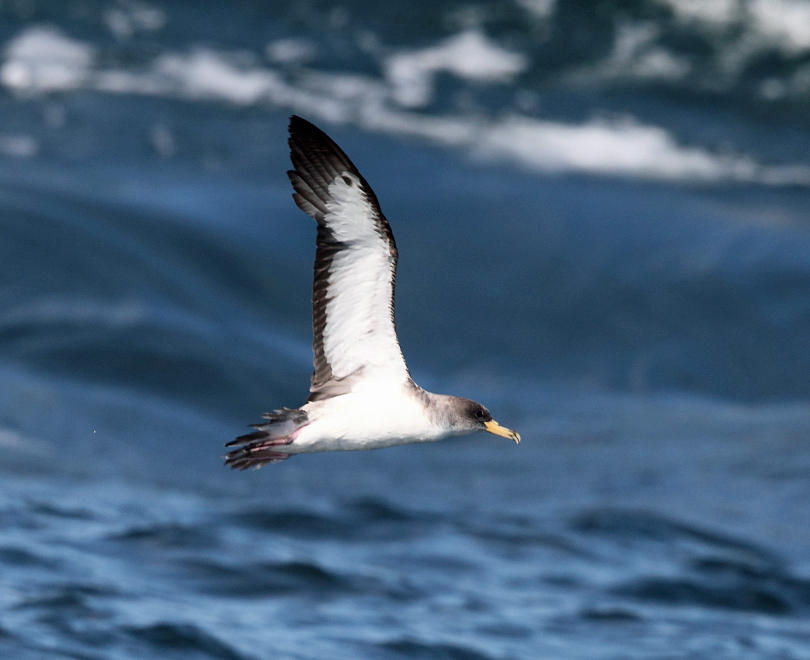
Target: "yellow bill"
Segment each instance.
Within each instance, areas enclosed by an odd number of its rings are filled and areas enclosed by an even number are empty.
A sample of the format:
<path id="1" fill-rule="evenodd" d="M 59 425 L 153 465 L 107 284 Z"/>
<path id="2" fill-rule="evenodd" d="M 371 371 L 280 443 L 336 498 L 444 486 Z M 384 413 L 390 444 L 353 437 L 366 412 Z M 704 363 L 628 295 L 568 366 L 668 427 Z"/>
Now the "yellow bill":
<path id="1" fill-rule="evenodd" d="M 517 444 L 519 444 L 521 439 L 520 435 L 517 432 L 502 426 L 498 422 L 491 420 L 484 424 L 485 429 L 490 433 L 511 439 Z"/>

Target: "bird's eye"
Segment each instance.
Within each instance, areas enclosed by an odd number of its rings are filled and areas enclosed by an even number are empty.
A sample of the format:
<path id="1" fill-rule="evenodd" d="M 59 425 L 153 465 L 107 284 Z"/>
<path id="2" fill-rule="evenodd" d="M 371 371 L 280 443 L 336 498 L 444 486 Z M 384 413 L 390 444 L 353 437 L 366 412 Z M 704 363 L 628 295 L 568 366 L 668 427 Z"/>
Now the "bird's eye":
<path id="1" fill-rule="evenodd" d="M 482 409 L 477 409 L 475 413 L 475 418 L 478 420 L 484 420 L 486 417 L 486 412 Z"/>

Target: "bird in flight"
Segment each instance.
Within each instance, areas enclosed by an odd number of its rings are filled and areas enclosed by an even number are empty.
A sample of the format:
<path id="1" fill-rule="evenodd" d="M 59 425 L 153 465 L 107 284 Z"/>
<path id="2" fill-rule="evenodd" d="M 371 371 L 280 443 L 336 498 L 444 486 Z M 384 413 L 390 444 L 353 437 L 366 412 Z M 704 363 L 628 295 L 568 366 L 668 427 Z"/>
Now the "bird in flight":
<path id="1" fill-rule="evenodd" d="M 224 464 L 236 469 L 256 468 L 297 454 L 323 451 L 372 449 L 417 442 L 433 441 L 452 435 L 484 430 L 520 443 L 520 434 L 497 423 L 485 406 L 468 399 L 425 391 L 411 379 L 396 334 L 394 316 L 394 289 L 398 254 L 392 230 L 371 187 L 339 146 L 317 127 L 299 116 L 291 116 L 289 127 L 292 168 L 288 173 L 296 205 L 318 223 L 312 300 L 314 368 L 308 400 L 299 408 L 282 408 L 264 414 L 254 431 L 229 442 Z"/>

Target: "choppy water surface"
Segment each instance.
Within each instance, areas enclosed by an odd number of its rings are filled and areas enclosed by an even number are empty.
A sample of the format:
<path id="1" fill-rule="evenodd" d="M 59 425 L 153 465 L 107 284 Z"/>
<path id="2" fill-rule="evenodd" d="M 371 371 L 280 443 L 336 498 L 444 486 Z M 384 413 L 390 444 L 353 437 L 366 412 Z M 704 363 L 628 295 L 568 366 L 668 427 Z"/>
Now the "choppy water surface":
<path id="1" fill-rule="evenodd" d="M 248 2 L 202 12 L 195 3 L 87 2 L 0 3 L 0 656 L 12 658 L 809 658 L 810 650 L 810 270 L 808 125 L 810 10 L 804 1 L 686 3 L 646 0 L 618 10 L 612 3 L 531 2 L 352 5 L 298 2 L 263 10 Z M 311 368 L 309 300 L 314 227 L 292 204 L 287 178 L 286 120 L 291 111 L 312 118 L 340 142 L 375 188 L 401 248 L 398 331 L 415 379 L 430 389 L 476 397 L 525 438 L 519 447 L 488 435 L 375 452 L 304 456 L 245 475 L 221 468 L 223 445 L 266 409 L 303 402 Z"/>

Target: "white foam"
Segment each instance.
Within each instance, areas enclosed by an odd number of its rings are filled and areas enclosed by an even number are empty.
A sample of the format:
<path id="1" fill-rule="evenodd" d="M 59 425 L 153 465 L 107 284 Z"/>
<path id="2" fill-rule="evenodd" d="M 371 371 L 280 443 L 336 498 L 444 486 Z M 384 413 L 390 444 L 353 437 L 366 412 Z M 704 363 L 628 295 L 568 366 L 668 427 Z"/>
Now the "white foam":
<path id="1" fill-rule="evenodd" d="M 96 71 L 87 86 L 94 89 L 111 93 L 126 93 L 228 102 L 237 105 L 251 105 L 284 97 L 289 89 L 276 71 L 259 66 L 249 55 L 217 52 L 206 48 L 196 48 L 188 53 L 165 53 L 158 56 L 145 71 L 103 70 Z"/>
<path id="2" fill-rule="evenodd" d="M 504 51 L 476 31 L 468 31 L 431 48 L 394 55 L 386 61 L 386 78 L 342 73 L 327 73 L 299 68 L 285 76 L 249 55 L 197 48 L 185 53 L 164 53 L 140 71 L 95 68 L 92 49 L 48 27 L 30 27 L 9 43 L 0 75 L 0 82 L 13 89 L 47 91 L 79 87 L 109 93 L 138 94 L 222 102 L 237 105 L 265 105 L 299 113 L 320 122 L 354 123 L 379 132 L 415 137 L 433 143 L 468 151 L 477 158 L 510 162 L 540 172 L 565 172 L 679 181 L 748 181 L 771 185 L 810 185 L 810 168 L 801 164 L 763 165 L 744 155 L 719 153 L 696 146 L 685 145 L 665 129 L 628 119 L 593 119 L 577 123 L 558 122 L 526 115 L 486 116 L 420 114 L 410 109 L 428 100 L 433 92 L 433 77 L 439 70 L 480 82 L 503 80 L 520 72 L 526 64 L 523 58 Z M 614 66 L 652 52 L 655 33 L 646 28 L 625 33 L 613 59 Z M 10 135 L 0 139 L 0 151 L 19 156 L 35 155 L 39 146 L 31 137 Z M 156 126 L 150 135 L 155 150 L 168 158 L 178 147 L 167 126 Z M 634 73 L 641 76 L 650 68 L 671 66 L 652 59 Z"/>
<path id="3" fill-rule="evenodd" d="M 277 74 L 264 68 L 253 66 L 239 66 L 220 54 L 210 50 L 200 48 L 187 55 L 167 54 L 160 55 L 155 62 L 154 73 L 181 86 L 178 92 L 187 97 L 196 98 L 227 100 L 239 105 L 252 104 L 266 97 L 269 91 L 281 83 Z"/>
<path id="4" fill-rule="evenodd" d="M 368 129 L 422 138 L 432 142 L 466 150 L 478 159 L 511 162 L 530 170 L 546 173 L 577 173 L 604 176 L 617 176 L 640 179 L 706 183 L 723 181 L 754 182 L 770 185 L 793 185 L 810 186 L 810 167 L 797 164 L 766 167 L 743 155 L 713 153 L 705 149 L 681 144 L 663 128 L 642 124 L 631 119 L 597 119 L 578 124 L 549 121 L 517 115 L 490 121 L 455 117 L 427 117 L 413 113 L 387 109 L 364 113 L 361 122 Z"/>
<path id="5" fill-rule="evenodd" d="M 591 67 L 584 68 L 570 76 L 574 80 L 581 80 L 628 78 L 661 80 L 665 79 L 672 80 L 682 78 L 690 72 L 691 67 L 684 58 L 679 58 L 655 43 L 659 35 L 659 29 L 651 23 L 625 23 L 619 25 L 610 55 Z"/>
<path id="6" fill-rule="evenodd" d="M 810 3 L 805 0 L 751 0 L 748 5 L 755 26 L 760 33 L 767 36 L 776 45 L 788 52 L 799 52 L 810 49 Z"/>
<path id="7" fill-rule="evenodd" d="M 726 27 L 740 16 L 741 9 L 738 0 L 658 0 L 658 2 L 670 8 L 680 20 L 700 22 L 712 27 Z"/>
<path id="8" fill-rule="evenodd" d="M 669 133 L 658 127 L 643 125 L 628 119 L 614 120 L 596 120 L 577 125 L 560 123 L 515 116 L 493 126 L 481 135 L 480 142 L 475 148 L 478 153 L 488 156 L 511 159 L 536 170 L 555 172 L 574 172 L 630 176 L 676 180 L 707 180 L 747 178 L 752 175 L 753 165 L 744 159 L 730 159 L 716 156 L 700 148 L 678 145 Z"/>
<path id="9" fill-rule="evenodd" d="M 381 111 L 378 109 L 364 108 L 361 115 L 361 124 L 372 130 L 393 134 L 419 138 L 435 143 L 452 147 L 469 147 L 474 141 L 476 132 L 481 128 L 479 123 L 464 118 L 448 116 L 443 117 L 419 115 L 385 108 Z"/>
<path id="10" fill-rule="evenodd" d="M 397 104 L 406 107 L 418 107 L 426 105 L 432 97 L 434 76 L 440 72 L 446 72 L 467 80 L 481 82 L 506 81 L 526 68 L 527 62 L 523 55 L 503 49 L 477 30 L 472 29 L 454 36 L 434 46 L 419 50 L 401 52 L 391 56 L 384 63 L 385 75 L 392 88 L 392 95 Z"/>
<path id="11" fill-rule="evenodd" d="M 81 86 L 90 71 L 94 58 L 94 50 L 86 44 L 68 37 L 58 29 L 48 26 L 33 26 L 25 30 L 7 44 L 4 50 L 5 61 L 0 69 L 0 80 L 6 86 L 19 92 L 41 92 L 70 89 Z"/>
<path id="12" fill-rule="evenodd" d="M 151 32 L 159 30 L 165 25 L 167 19 L 164 11 L 139 0 L 119 0 L 115 5 L 105 11 L 103 16 L 106 26 L 118 39 L 127 39 L 139 32 Z"/>
<path id="13" fill-rule="evenodd" d="M 680 21 L 692 22 L 712 31 L 728 31 L 734 28 L 741 31 L 735 36 L 732 48 L 741 49 L 747 56 L 765 47 L 774 47 L 789 53 L 801 52 L 810 49 L 810 3 L 806 0 L 657 0 L 670 8 Z"/>
<path id="14" fill-rule="evenodd" d="M 287 38 L 274 41 L 267 45 L 265 51 L 268 58 L 272 62 L 288 64 L 291 63 L 301 63 L 310 60 L 315 56 L 317 49 L 315 44 L 308 40 L 297 38 Z"/>
<path id="15" fill-rule="evenodd" d="M 516 0 L 516 4 L 521 7 L 535 17 L 542 19 L 548 19 L 554 13 L 556 6 L 556 0 Z"/>

